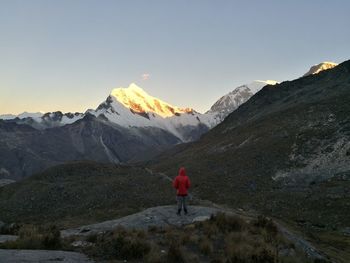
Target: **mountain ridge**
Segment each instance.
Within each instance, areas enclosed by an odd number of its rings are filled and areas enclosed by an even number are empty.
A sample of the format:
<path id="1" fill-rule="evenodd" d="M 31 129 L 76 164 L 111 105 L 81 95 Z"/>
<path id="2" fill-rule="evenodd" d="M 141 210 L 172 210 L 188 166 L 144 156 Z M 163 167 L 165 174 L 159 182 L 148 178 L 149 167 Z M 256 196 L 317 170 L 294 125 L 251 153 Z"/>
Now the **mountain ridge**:
<path id="1" fill-rule="evenodd" d="M 184 114 L 191 114 L 196 116 L 189 121 L 188 118 L 183 118 L 186 125 L 197 125 L 197 120 L 209 129 L 215 126 L 219 123 L 228 115 L 244 103 L 264 86 L 277 84 L 279 82 L 272 80 L 256 80 L 251 83 L 242 85 L 237 87 L 227 94 L 219 98 L 206 113 L 201 114 L 190 108 L 180 108 L 163 101 L 148 94 L 141 88 L 132 82 L 127 88 L 120 87 L 112 90 L 106 100 L 99 105 L 95 110 L 88 109 L 84 113 L 72 112 L 64 113 L 59 111 L 43 113 L 39 112 L 35 113 L 24 112 L 18 115 L 8 114 L 0 115 L 0 119 L 14 121 L 20 124 L 27 124 L 39 129 L 50 128 L 70 124 L 82 118 L 88 113 L 97 116 L 101 114 L 109 114 L 105 112 L 99 112 L 106 104 L 110 104 L 113 99 L 120 104 L 133 113 L 145 118 L 149 119 L 157 115 L 162 118 L 170 118 L 176 116 L 178 117 Z M 185 142 L 189 141 L 176 131 L 177 128 L 171 127 L 167 124 L 160 124 L 158 119 L 155 124 L 134 119 L 130 122 L 130 115 L 124 121 L 119 118 L 111 118 L 111 121 L 124 126 L 140 126 L 140 122 L 147 126 L 156 126 L 168 130 Z M 311 67 L 309 71 L 303 75 L 316 74 L 324 70 L 330 69 L 337 65 L 335 62 L 322 62 Z M 183 126 L 183 122 L 177 120 L 175 124 L 172 122 L 171 126 Z M 119 110 L 121 108 L 116 106 Z"/>
<path id="2" fill-rule="evenodd" d="M 322 71 L 327 70 L 333 68 L 339 64 L 332 62 L 326 61 L 318 64 L 316 64 L 310 67 L 309 71 L 304 74 L 303 76 L 306 76 L 316 74 L 321 72 Z"/>
<path id="3" fill-rule="evenodd" d="M 228 111 L 220 111 L 220 107 L 205 114 L 198 113 L 191 109 L 182 109 L 156 99 L 134 84 L 126 88 L 113 89 L 110 96 L 94 110 L 89 110 L 85 113 L 67 113 L 57 112 L 34 115 L 39 121 L 29 117 L 30 113 L 23 114 L 23 120 L 19 117 L 11 120 L 0 120 L 0 157 L 0 177 L 8 179 L 20 179 L 40 170 L 67 161 L 88 159 L 102 162 L 123 163 L 131 161 L 135 162 L 153 157 L 165 149 L 181 143 L 195 141 L 226 118 L 231 118 L 230 112 L 240 112 L 242 120 L 256 117 L 262 114 L 260 108 L 277 98 L 269 97 L 268 96 L 258 102 L 259 106 L 253 116 L 245 115 L 246 102 L 256 101 L 256 97 L 265 96 L 264 90 L 279 88 L 281 84 L 276 86 L 264 85 L 272 82 L 261 81 L 250 85 L 244 85 L 237 88 L 239 92 L 249 89 L 248 96 L 236 103 L 230 96 L 227 104 L 223 103 L 221 109 L 227 107 Z M 303 77 L 304 81 L 311 77 Z M 285 103 L 276 108 L 284 107 Z M 302 93 L 294 95 L 299 97 Z M 232 104 L 235 108 L 229 108 Z"/>

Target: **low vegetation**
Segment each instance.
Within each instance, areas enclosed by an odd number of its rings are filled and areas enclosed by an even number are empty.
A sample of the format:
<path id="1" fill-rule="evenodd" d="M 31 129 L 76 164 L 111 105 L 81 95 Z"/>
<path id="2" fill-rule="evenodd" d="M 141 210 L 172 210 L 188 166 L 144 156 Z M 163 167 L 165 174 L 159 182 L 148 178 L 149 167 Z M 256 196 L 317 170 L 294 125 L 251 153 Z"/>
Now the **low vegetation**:
<path id="1" fill-rule="evenodd" d="M 256 219 L 249 220 L 236 216 L 219 213 L 208 220 L 181 227 L 169 226 L 164 228 L 153 226 L 145 230 L 126 229 L 122 227 L 100 234 L 92 234 L 88 236 L 75 236 L 67 238 L 61 238 L 59 228 L 54 225 L 47 226 L 23 225 L 8 226 L 2 230 L 10 234 L 18 235 L 18 239 L 0 244 L 1 249 L 34 249 L 57 250 L 69 250 L 83 252 L 98 262 L 171 262 L 206 262 L 229 263 L 233 262 L 244 263 L 267 263 L 318 262 L 310 259 L 282 236 L 274 222 L 270 219 L 260 216 Z"/>
<path id="2" fill-rule="evenodd" d="M 170 183 L 162 177 L 153 174 L 142 168 L 109 164 L 104 164 L 85 161 L 87 162 L 77 162 L 53 167 L 40 174 L 35 175 L 25 180 L 0 188 L 0 210 L 1 220 L 8 223 L 14 222 L 19 223 L 44 224 L 48 222 L 55 224 L 61 228 L 65 228 L 92 223 L 119 217 L 138 212 L 149 207 L 168 204 L 174 202 L 174 191 Z"/>
<path id="3" fill-rule="evenodd" d="M 69 245 L 61 239 L 60 235 L 60 231 L 57 226 L 53 225 L 42 227 L 31 225 L 23 225 L 17 229 L 13 229 L 9 234 L 17 234 L 19 238 L 15 241 L 10 241 L 0 244 L 0 248 L 7 249 L 47 249 L 51 250 L 60 249 L 69 249 Z"/>

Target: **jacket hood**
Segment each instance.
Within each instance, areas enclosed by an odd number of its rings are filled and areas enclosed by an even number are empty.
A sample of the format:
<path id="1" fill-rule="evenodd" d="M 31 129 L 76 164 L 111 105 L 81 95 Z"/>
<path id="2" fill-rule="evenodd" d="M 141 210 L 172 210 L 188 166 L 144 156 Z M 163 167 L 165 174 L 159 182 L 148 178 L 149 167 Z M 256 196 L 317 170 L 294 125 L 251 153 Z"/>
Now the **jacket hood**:
<path id="1" fill-rule="evenodd" d="M 179 170 L 179 176 L 186 176 L 186 171 L 184 167 L 181 167 Z"/>

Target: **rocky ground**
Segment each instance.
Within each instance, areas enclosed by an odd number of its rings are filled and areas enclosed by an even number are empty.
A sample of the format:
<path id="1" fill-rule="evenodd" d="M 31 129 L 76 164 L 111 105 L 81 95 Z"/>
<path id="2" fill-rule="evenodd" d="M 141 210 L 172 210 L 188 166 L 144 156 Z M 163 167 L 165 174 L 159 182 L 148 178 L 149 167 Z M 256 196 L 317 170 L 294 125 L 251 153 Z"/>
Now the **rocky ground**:
<path id="1" fill-rule="evenodd" d="M 95 224 L 88 225 L 61 231 L 61 237 L 80 236 L 87 236 L 93 234 L 98 234 L 115 229 L 119 226 L 129 229 L 146 229 L 152 226 L 162 227 L 171 226 L 175 226 L 179 227 L 200 221 L 204 221 L 210 218 L 210 216 L 222 212 L 232 214 L 236 214 L 235 211 L 217 207 L 190 206 L 188 215 L 182 215 L 180 216 L 176 215 L 176 206 L 160 206 L 147 209 L 141 212 L 115 220 L 111 220 Z M 289 240 L 311 257 L 320 259 L 324 258 L 323 254 L 308 242 L 301 237 L 293 233 L 280 224 L 277 224 L 280 232 Z M 242 216 L 248 218 L 251 216 Z"/>
<path id="2" fill-rule="evenodd" d="M 18 236 L 14 235 L 0 235 L 0 243 L 3 243 L 9 241 L 13 241 L 17 240 Z"/>
<path id="3" fill-rule="evenodd" d="M 238 215 L 235 211 L 219 207 L 190 206 L 188 215 L 183 214 L 180 216 L 176 215 L 176 206 L 160 206 L 147 209 L 141 212 L 124 217 L 95 224 L 87 225 L 61 231 L 61 236 L 65 238 L 89 236 L 96 234 L 100 234 L 114 230 L 121 226 L 126 229 L 133 229 L 146 230 L 153 226 L 160 227 L 174 226 L 178 228 L 187 225 L 200 221 L 204 221 L 208 219 L 213 215 L 222 212 L 229 214 Z M 0 249 L 0 258 L 6 262 L 93 262 L 82 254 L 62 251 L 38 250 L 19 250 L 7 249 L 9 250 Z M 323 259 L 324 257 L 319 251 L 308 242 L 301 237 L 293 233 L 280 224 L 276 223 L 279 230 L 287 240 L 295 244 L 295 246 L 304 251 L 310 258 Z M 2 235 L 0 240 L 14 240 L 17 236 L 8 236 Z M 240 217 L 247 219 L 252 218 L 251 215 L 240 215 Z M 83 244 L 71 244 L 75 247 L 83 247 Z"/>
<path id="4" fill-rule="evenodd" d="M 141 212 L 124 217 L 119 219 L 111 220 L 99 223 L 61 231 L 61 237 L 67 237 L 75 235 L 86 235 L 96 234 L 112 230 L 120 226 L 127 228 L 143 229 L 145 230 L 152 226 L 162 227 L 169 226 L 181 226 L 190 224 L 194 222 L 207 220 L 212 214 L 216 214 L 222 210 L 210 207 L 195 206 L 191 206 L 187 215 L 182 215 L 180 216 L 176 215 L 176 206 L 160 206 L 147 209 Z"/>
<path id="5" fill-rule="evenodd" d="M 16 181 L 9 179 L 0 179 L 0 187 L 2 187 L 9 184 L 13 183 Z"/>
<path id="6" fill-rule="evenodd" d="M 63 251 L 43 250 L 20 250 L 4 249 L 0 249 L 0 256 L 1 262 L 12 263 L 38 263 L 36 262 L 45 263 L 53 263 L 57 262 L 64 263 L 91 263 L 93 262 L 84 255 L 80 253 Z"/>

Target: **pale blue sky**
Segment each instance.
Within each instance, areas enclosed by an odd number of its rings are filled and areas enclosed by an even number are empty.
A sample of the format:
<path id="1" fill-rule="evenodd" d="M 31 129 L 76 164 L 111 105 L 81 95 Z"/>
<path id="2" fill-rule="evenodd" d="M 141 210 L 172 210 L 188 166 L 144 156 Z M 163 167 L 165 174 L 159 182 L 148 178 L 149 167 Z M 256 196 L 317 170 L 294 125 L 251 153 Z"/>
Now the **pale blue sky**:
<path id="1" fill-rule="evenodd" d="M 52 0 L 32 1 L 0 0 L 0 113 L 19 113 L 25 111 L 84 111 L 88 108 L 94 108 L 105 99 L 113 88 L 135 82 L 149 93 L 174 105 L 194 108 L 202 112 L 207 110 L 217 99 L 237 86 L 258 79 L 274 79 L 279 81 L 298 77 L 307 71 L 309 66 L 324 61 L 341 62 L 350 58 L 350 1 L 344 0 L 275 1 L 261 0 L 252 1 L 196 0 L 178 0 L 174 1 L 160 0 L 129 1 L 87 0 Z M 150 73 L 150 79 L 142 80 L 142 73 Z"/>

